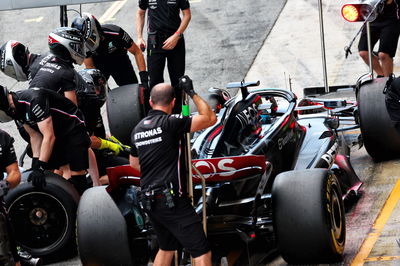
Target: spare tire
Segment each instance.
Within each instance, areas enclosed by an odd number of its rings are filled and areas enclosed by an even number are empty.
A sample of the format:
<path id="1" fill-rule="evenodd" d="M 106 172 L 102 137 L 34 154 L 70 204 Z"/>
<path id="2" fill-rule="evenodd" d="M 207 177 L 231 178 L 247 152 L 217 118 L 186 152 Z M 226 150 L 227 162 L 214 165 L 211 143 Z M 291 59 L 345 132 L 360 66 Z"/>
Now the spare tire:
<path id="1" fill-rule="evenodd" d="M 128 85 L 121 86 L 109 91 L 106 104 L 107 110 L 107 115 L 109 127 L 111 134 L 124 144 L 131 145 L 130 135 L 133 129 L 144 116 L 144 107 L 143 109 L 144 96 L 142 87 L 137 84 L 130 84 Z"/>
<path id="2" fill-rule="evenodd" d="M 364 144 L 369 155 L 376 161 L 387 160 L 400 157 L 400 135 L 389 116 L 386 106 L 385 99 L 385 94 L 383 94 L 383 90 L 386 84 L 387 78 L 380 78 L 361 84 L 358 94 L 358 101 L 360 121 L 360 127 Z"/>
<path id="3" fill-rule="evenodd" d="M 345 223 L 345 213 L 340 186 L 336 178 L 329 170 L 323 169 L 309 169 L 305 170 L 284 172 L 278 175 L 273 183 L 272 192 L 272 199 L 274 230 L 277 238 L 278 248 L 284 260 L 290 264 L 313 264 L 337 262 L 341 260 L 344 249 L 346 232 Z"/>
<path id="4" fill-rule="evenodd" d="M 78 210 L 77 219 L 77 234 L 78 246 L 81 262 L 85 265 L 128 265 L 133 265 L 129 245 L 127 225 L 123 216 L 112 198 L 107 192 L 104 186 L 100 187 L 94 187 L 86 190 L 81 199 Z"/>
<path id="5" fill-rule="evenodd" d="M 34 188 L 31 182 L 26 182 L 26 177 L 31 171 L 23 173 L 22 183 L 10 191 L 5 198 L 5 202 L 8 209 L 9 216 L 16 240 L 18 245 L 30 253 L 35 257 L 40 257 L 46 262 L 60 261 L 73 256 L 77 253 L 75 237 L 75 228 L 76 212 L 79 200 L 79 195 L 73 186 L 61 176 L 46 171 L 46 186 L 41 189 Z"/>

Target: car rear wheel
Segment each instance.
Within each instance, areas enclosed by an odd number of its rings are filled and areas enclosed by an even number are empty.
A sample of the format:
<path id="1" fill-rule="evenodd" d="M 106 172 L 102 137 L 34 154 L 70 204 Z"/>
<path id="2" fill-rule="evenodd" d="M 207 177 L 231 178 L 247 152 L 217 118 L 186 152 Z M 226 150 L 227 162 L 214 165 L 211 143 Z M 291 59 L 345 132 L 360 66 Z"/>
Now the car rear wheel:
<path id="1" fill-rule="evenodd" d="M 400 157 L 400 134 L 395 128 L 388 114 L 385 102 L 385 95 L 382 93 L 388 78 L 380 78 L 365 83 L 360 86 L 358 95 L 358 99 L 360 122 L 360 127 L 364 144 L 369 155 L 376 161 L 387 160 Z"/>
<path id="2" fill-rule="evenodd" d="M 73 186 L 66 180 L 62 177 L 48 172 L 46 175 L 46 186 L 42 189 L 38 189 L 32 186 L 32 183 L 24 182 L 11 190 L 5 198 L 6 205 L 8 208 L 9 217 L 13 228 L 17 244 L 30 253 L 35 257 L 40 257 L 46 262 L 58 261 L 76 255 L 75 226 L 76 212 L 79 200 L 79 195 Z M 27 172 L 22 175 L 27 175 Z"/>
<path id="3" fill-rule="evenodd" d="M 335 176 L 325 169 L 308 169 L 306 170 L 284 172 L 277 176 L 273 184 L 272 193 L 274 227 L 278 243 L 278 248 L 284 260 L 291 264 L 306 264 L 327 263 L 336 262 L 342 259 L 345 242 L 345 213 L 342 199 L 342 195 L 339 184 Z"/>

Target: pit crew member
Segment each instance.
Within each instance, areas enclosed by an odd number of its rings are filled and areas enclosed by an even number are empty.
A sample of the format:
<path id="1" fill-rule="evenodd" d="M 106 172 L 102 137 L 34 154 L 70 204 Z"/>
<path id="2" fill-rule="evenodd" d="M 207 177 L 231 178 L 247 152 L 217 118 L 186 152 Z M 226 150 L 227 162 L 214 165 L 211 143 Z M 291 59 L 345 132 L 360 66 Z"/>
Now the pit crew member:
<path id="1" fill-rule="evenodd" d="M 141 171 L 141 186 L 143 198 L 142 203 L 150 218 L 157 236 L 160 248 L 155 258 L 154 265 L 170 265 L 175 250 L 182 246 L 189 251 L 195 262 L 201 265 L 211 265 L 211 252 L 198 215 L 193 208 L 187 195 L 185 186 L 186 182 L 185 169 L 186 165 L 181 152 L 181 144 L 182 138 L 185 133 L 197 131 L 208 127 L 216 123 L 216 116 L 207 103 L 195 93 L 191 79 L 185 75 L 180 81 L 180 86 L 193 100 L 198 110 L 199 114 L 189 117 L 180 117 L 176 115 L 171 115 L 176 100 L 174 96 L 174 90 L 169 84 L 161 83 L 152 88 L 150 102 L 152 109 L 149 113 L 134 129 L 131 136 L 132 148 L 129 165 Z"/>
<path id="2" fill-rule="evenodd" d="M 175 90 L 177 102 L 173 111 L 175 113 L 181 113 L 181 95 L 177 86 L 180 77 L 184 75 L 185 69 L 185 42 L 183 34 L 187 27 L 191 19 L 190 5 L 188 0 L 176 0 L 172 1 L 156 0 L 152 1 L 146 0 L 139 0 L 139 7 L 137 13 L 136 29 L 137 33 L 139 46 L 145 48 L 146 44 L 143 38 L 143 29 L 147 10 L 148 15 L 148 28 L 147 57 L 148 69 L 150 77 L 150 88 L 159 83 L 164 82 L 164 71 L 166 60 L 171 83 Z M 182 9 L 182 20 L 179 16 Z"/>
<path id="3" fill-rule="evenodd" d="M 88 186 L 86 179 L 86 170 L 88 167 L 88 150 L 90 143 L 90 139 L 87 133 L 81 112 L 71 101 L 55 92 L 50 90 L 34 88 L 14 92 L 10 92 L 4 87 L 0 87 L 0 109 L 15 120 L 19 120 L 24 126 L 30 137 L 30 141 L 32 148 L 33 157 L 38 159 L 33 165 L 33 170 L 28 179 L 36 187 L 40 188 L 46 185 L 45 174 L 45 169 L 58 169 L 62 166 L 69 166 L 71 172 L 71 176 L 68 180 L 72 183 L 81 195 Z"/>

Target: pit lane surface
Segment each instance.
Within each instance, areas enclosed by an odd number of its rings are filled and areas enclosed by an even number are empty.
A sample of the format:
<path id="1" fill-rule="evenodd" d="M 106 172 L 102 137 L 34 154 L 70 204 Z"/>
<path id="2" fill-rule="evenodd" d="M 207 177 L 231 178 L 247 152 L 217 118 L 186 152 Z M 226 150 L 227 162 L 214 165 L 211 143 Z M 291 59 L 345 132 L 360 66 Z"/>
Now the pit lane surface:
<path id="1" fill-rule="evenodd" d="M 188 50 L 187 74 L 193 77 L 196 86 L 202 89 L 212 86 L 222 86 L 227 82 L 240 80 L 247 74 L 247 80 L 261 79 L 263 87 L 276 87 L 289 88 L 288 79 L 290 74 L 293 88 L 300 96 L 302 87 L 323 85 L 319 44 L 317 2 L 309 0 L 289 0 L 275 24 L 276 18 L 285 1 L 252 1 L 251 7 L 247 1 L 225 1 L 197 0 L 192 3 L 193 19 L 187 32 Z M 397 203 L 399 193 L 396 185 L 400 171 L 399 160 L 380 163 L 374 163 L 363 149 L 359 150 L 353 147 L 352 161 L 356 171 L 364 182 L 364 194 L 357 204 L 347 213 L 347 239 L 344 264 L 354 263 L 372 265 L 399 265 L 400 249 L 395 240 L 399 236 L 398 219 L 400 210 Z M 328 78 L 330 84 L 352 84 L 360 74 L 366 72 L 366 68 L 356 55 L 344 60 L 343 46 L 348 44 L 358 27 L 344 23 L 339 16 L 341 1 L 327 0 L 324 4 L 327 41 Z M 41 9 L 0 12 L 2 42 L 9 39 L 17 39 L 27 44 L 33 52 L 45 51 L 48 32 L 59 25 L 58 18 L 59 8 L 45 8 Z M 133 24 L 137 1 L 126 1 L 110 22 L 122 26 L 136 39 Z M 100 17 L 111 7 L 113 3 L 84 5 L 82 11 L 89 11 Z M 16 138 L 17 153 L 21 154 L 23 144 L 11 123 L 0 125 Z M 23 89 L 27 85 L 19 84 L 1 74 L 1 83 L 13 89 Z M 81 265 L 77 258 L 69 261 L 53 265 Z M 268 263 L 274 265 L 285 265 L 282 259 L 276 258 Z M 74 14 L 69 12 L 70 19 Z"/>

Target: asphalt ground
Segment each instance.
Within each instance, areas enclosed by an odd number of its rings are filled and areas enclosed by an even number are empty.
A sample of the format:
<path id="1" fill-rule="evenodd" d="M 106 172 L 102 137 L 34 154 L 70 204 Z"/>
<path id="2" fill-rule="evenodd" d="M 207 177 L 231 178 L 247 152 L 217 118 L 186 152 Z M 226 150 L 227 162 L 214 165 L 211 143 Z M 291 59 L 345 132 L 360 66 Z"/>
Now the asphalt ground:
<path id="1" fill-rule="evenodd" d="M 187 46 L 187 74 L 193 77 L 195 85 L 204 94 L 209 86 L 223 87 L 227 82 L 243 80 L 261 80 L 261 87 L 275 87 L 291 89 L 301 98 L 304 87 L 323 86 L 323 77 L 318 19 L 318 0 L 296 0 L 280 1 L 273 0 L 255 1 L 225 1 L 197 0 L 192 2 L 192 21 L 186 34 Z M 398 160 L 375 164 L 363 148 L 352 147 L 352 163 L 357 173 L 364 182 L 363 195 L 347 214 L 347 239 L 344 262 L 338 265 L 400 265 L 399 259 L 400 249 L 395 240 L 399 237 L 398 220 L 400 209 L 398 205 L 399 189 L 398 181 L 400 164 Z M 361 24 L 345 22 L 340 15 L 340 8 L 346 1 L 324 0 L 323 5 L 324 15 L 328 80 L 329 85 L 354 84 L 356 79 L 369 70 L 358 57 L 356 51 L 357 39 L 352 48 L 353 54 L 345 60 L 343 48 L 351 41 Z M 48 32 L 58 26 L 58 7 L 38 9 L 0 12 L 0 40 L 17 39 L 28 44 L 32 52 L 45 51 Z M 134 19 L 137 1 L 127 1 L 111 18 L 110 22 L 121 26 L 136 39 L 134 32 Z M 91 12 L 100 18 L 113 3 L 84 5 L 82 10 Z M 23 89 L 27 85 L 18 84 L 2 75 L 1 83 L 13 89 Z M 13 125 L 0 125 L 16 137 L 18 153 L 18 138 Z M 75 259 L 53 265 L 80 265 L 79 259 Z M 285 265 L 284 261 L 278 257 L 269 265 Z M 399 74 L 399 60 L 395 57 L 395 73 Z"/>

